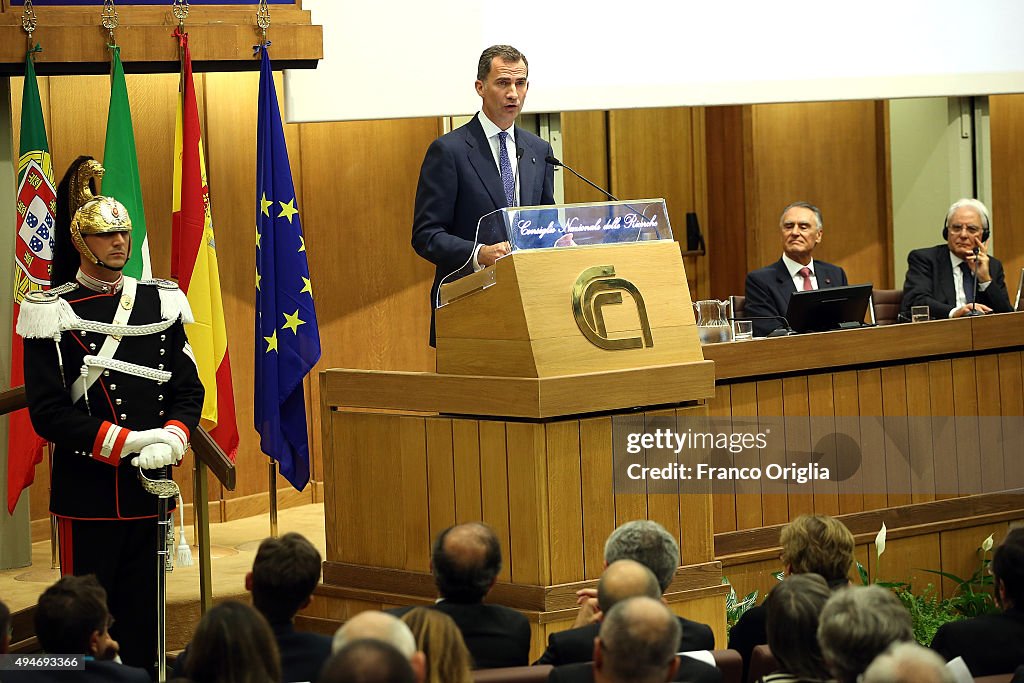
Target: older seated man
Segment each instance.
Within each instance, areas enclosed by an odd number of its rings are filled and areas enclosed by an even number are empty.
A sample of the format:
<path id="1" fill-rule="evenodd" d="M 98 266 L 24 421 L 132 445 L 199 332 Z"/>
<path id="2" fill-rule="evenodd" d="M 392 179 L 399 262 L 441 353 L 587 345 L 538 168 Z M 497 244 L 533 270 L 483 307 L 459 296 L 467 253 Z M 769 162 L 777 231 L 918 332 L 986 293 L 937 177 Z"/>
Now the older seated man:
<path id="1" fill-rule="evenodd" d="M 957 201 L 948 210 L 942 234 L 947 243 L 909 252 L 902 307 L 903 314 L 908 320 L 911 306 L 928 306 L 931 319 L 942 319 L 974 314 L 1012 312 L 1002 264 L 987 252 L 991 226 L 988 210 L 979 200 L 965 198 Z"/>
<path id="2" fill-rule="evenodd" d="M 823 237 L 823 221 L 820 209 L 807 202 L 799 201 L 789 205 L 783 211 L 779 222 L 783 253 L 779 261 L 748 273 L 745 286 L 745 315 L 759 319 L 752 320 L 755 336 L 765 336 L 784 325 L 782 320 L 774 319 L 785 315 L 792 293 L 848 285 L 847 276 L 842 268 L 822 261 L 815 261 L 811 256 Z"/>

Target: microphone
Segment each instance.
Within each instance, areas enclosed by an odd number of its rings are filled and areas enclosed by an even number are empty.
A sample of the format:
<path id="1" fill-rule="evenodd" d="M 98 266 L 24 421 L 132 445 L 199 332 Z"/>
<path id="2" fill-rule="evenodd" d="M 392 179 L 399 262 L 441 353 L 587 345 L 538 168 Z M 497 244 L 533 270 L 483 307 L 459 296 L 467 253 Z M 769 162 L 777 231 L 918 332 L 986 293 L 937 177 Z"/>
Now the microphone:
<path id="1" fill-rule="evenodd" d="M 517 162 L 514 177 L 514 191 L 518 194 L 516 206 L 522 206 L 522 194 L 519 185 L 519 174 L 521 162 L 525 149 L 517 146 L 516 151 L 516 156 Z"/>
<path id="2" fill-rule="evenodd" d="M 585 177 L 572 168 L 566 165 L 552 155 L 548 155 L 545 159 L 546 162 L 556 167 L 561 167 L 567 170 L 577 177 L 609 198 L 613 201 L 620 201 L 618 198 Z"/>
<path id="3" fill-rule="evenodd" d="M 731 322 L 735 321 L 772 320 L 781 321 L 784 326 L 775 329 L 766 336 L 769 338 L 773 337 L 790 336 L 799 334 L 791 328 L 789 321 L 783 316 L 770 315 L 768 316 L 751 316 L 733 317 L 726 319 Z"/>

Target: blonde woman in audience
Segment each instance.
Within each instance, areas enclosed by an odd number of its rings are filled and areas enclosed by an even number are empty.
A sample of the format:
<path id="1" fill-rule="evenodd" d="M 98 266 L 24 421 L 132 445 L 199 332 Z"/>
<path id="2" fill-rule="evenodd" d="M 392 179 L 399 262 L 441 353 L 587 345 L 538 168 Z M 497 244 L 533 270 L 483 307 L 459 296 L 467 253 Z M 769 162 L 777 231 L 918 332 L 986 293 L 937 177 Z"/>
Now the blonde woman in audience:
<path id="1" fill-rule="evenodd" d="M 471 660 L 460 631 L 451 617 L 437 610 L 423 607 L 417 607 L 402 615 L 402 621 L 408 625 L 416 639 L 417 649 L 426 655 L 427 674 L 424 683 L 472 683 Z"/>
<path id="2" fill-rule="evenodd" d="M 193 683 L 281 683 L 281 670 L 278 650 L 273 633 L 266 619 L 251 606 L 235 601 L 226 601 L 210 609 L 199 622 L 190 645 L 190 653 L 185 669 L 185 676 Z"/>

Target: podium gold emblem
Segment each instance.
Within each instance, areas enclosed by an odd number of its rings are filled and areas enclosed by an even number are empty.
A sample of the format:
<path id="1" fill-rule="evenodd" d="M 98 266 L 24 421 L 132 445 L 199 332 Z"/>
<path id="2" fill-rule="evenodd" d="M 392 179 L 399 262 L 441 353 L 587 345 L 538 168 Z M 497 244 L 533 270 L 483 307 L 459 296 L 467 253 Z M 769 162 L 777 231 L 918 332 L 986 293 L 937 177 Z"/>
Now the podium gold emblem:
<path id="1" fill-rule="evenodd" d="M 572 307 L 575 320 L 582 334 L 594 345 L 605 350 L 616 350 L 635 349 L 653 346 L 653 338 L 644 300 L 638 288 L 628 280 L 615 276 L 614 265 L 588 267 L 579 276 L 573 286 L 572 295 Z M 609 338 L 604 318 L 603 307 L 623 303 L 622 292 L 627 293 L 632 298 L 638 313 L 641 336 L 617 338 Z"/>

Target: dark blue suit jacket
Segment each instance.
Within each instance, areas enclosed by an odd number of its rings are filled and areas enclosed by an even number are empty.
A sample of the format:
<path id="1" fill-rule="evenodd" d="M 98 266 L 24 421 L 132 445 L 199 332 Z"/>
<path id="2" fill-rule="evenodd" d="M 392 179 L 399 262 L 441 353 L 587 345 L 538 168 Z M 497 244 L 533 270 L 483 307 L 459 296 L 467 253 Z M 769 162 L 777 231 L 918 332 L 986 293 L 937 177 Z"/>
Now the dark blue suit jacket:
<path id="1" fill-rule="evenodd" d="M 745 301 L 744 310 L 746 316 L 785 316 L 791 294 L 797 291 L 796 287 L 784 262 L 780 259 L 775 263 L 751 272 L 747 276 L 745 286 Z M 814 260 L 814 273 L 819 289 L 848 285 L 846 274 L 842 268 L 819 260 Z M 765 336 L 775 329 L 784 326 L 781 320 L 753 320 L 753 328 L 755 336 Z"/>
<path id="2" fill-rule="evenodd" d="M 431 291 L 431 310 L 435 305 L 438 286 L 442 278 L 461 269 L 465 271 L 447 281 L 472 272 L 471 262 L 477 225 L 481 216 L 507 206 L 502 181 L 490 147 L 478 119 L 479 115 L 465 125 L 435 140 L 428 149 L 421 168 L 416 196 L 412 236 L 412 246 L 420 256 L 435 264 L 436 272 Z M 523 206 L 553 204 L 553 168 L 544 159 L 553 152 L 548 142 L 516 126 L 515 131 L 516 146 L 524 151 L 518 161 L 518 178 L 520 189 L 520 202 Z M 480 244 L 491 244 L 506 240 L 506 235 L 480 235 Z M 434 318 L 431 314 L 430 344 L 434 344 Z"/>
<path id="3" fill-rule="evenodd" d="M 946 319 L 957 301 L 948 245 L 942 244 L 934 247 L 914 250 L 909 253 L 901 312 L 909 319 L 911 306 L 928 305 L 931 319 Z M 1011 312 L 1012 308 L 1006 287 L 1003 267 L 997 259 L 989 257 L 989 269 L 992 279 L 985 291 L 978 290 L 977 302 L 988 306 L 998 313 Z"/>

